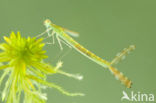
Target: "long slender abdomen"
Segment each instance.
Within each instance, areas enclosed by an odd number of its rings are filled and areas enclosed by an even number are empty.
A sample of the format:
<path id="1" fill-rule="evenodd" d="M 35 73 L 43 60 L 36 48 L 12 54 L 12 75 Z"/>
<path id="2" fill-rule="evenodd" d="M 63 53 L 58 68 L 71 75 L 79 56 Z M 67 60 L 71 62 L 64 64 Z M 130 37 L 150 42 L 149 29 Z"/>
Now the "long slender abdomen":
<path id="1" fill-rule="evenodd" d="M 130 80 L 119 71 L 115 68 L 110 65 L 110 63 L 105 60 L 104 60 L 101 58 L 97 56 L 83 47 L 78 44 L 74 46 L 76 47 L 76 48 L 91 58 L 96 60 L 98 63 L 101 62 L 100 64 L 103 66 L 104 65 L 106 65 L 116 78 L 128 88 L 130 88 L 132 83 Z"/>
<path id="2" fill-rule="evenodd" d="M 87 56 L 94 61 L 99 64 L 105 67 L 106 69 L 110 64 L 110 63 L 103 59 L 97 56 L 93 53 L 86 49 L 84 47 L 77 43 L 75 46 L 75 48 L 76 48 Z"/>

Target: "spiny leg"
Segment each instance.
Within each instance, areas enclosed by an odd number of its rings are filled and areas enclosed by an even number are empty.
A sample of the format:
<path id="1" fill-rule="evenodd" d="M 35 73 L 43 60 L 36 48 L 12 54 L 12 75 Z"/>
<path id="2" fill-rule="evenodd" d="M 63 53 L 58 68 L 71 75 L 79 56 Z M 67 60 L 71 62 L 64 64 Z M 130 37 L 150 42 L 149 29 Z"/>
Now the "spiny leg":
<path id="1" fill-rule="evenodd" d="M 53 29 L 51 28 L 47 28 L 45 31 L 35 37 L 37 38 L 42 36 L 51 30 Z"/>
<path id="2" fill-rule="evenodd" d="M 69 48 L 69 50 L 64 53 L 59 59 L 60 60 L 62 60 L 72 49 L 73 48 Z"/>
<path id="3" fill-rule="evenodd" d="M 64 44 L 68 47 L 69 47 L 69 50 L 63 54 L 59 60 L 60 60 L 65 56 L 72 50 L 72 46 L 63 40 L 61 39 L 59 39 L 61 43 L 62 42 Z"/>
<path id="4" fill-rule="evenodd" d="M 47 30 L 47 33 L 49 37 L 51 36 L 50 29 L 49 31 L 47 27 L 48 32 Z"/>
<path id="5" fill-rule="evenodd" d="M 47 42 L 44 44 L 55 44 L 55 32 L 53 30 L 50 34 L 50 32 L 46 32 L 48 33 L 48 36 L 44 38 L 44 40 L 50 38 L 48 37 L 52 37 L 52 42 Z"/>
<path id="6" fill-rule="evenodd" d="M 73 49 L 71 48 L 66 51 L 65 50 L 65 54 L 63 51 L 61 51 L 55 56 L 57 57 L 54 57 L 54 60 L 62 61 L 61 60 Z M 62 54 L 62 52 L 63 52 L 63 53 Z"/>
<path id="7" fill-rule="evenodd" d="M 58 35 L 56 35 L 56 38 L 59 44 L 61 50 L 63 50 L 63 49 L 60 39 Z"/>
<path id="8" fill-rule="evenodd" d="M 44 43 L 47 44 L 55 44 L 55 40 L 54 36 L 55 32 L 53 30 L 52 32 L 52 28 L 48 27 L 44 32 L 36 36 L 37 38 L 47 33 L 49 35 L 45 38 L 44 39 L 44 40 L 52 36 L 52 43 L 50 42 Z M 50 32 L 51 31 L 51 34 Z"/>
<path id="9" fill-rule="evenodd" d="M 63 40 L 62 39 L 58 39 L 61 40 L 59 41 L 63 43 L 71 49 L 72 49 L 72 46 Z"/>
<path id="10" fill-rule="evenodd" d="M 52 40 L 53 40 L 52 44 L 55 44 L 55 40 L 54 36 L 55 32 L 53 30 L 51 34 L 52 36 Z"/>
<path id="11" fill-rule="evenodd" d="M 53 29 L 49 27 L 50 28 L 48 28 L 42 33 L 36 36 L 37 38 L 41 36 L 42 36 L 47 33 L 49 35 L 43 39 L 45 40 L 46 39 L 47 39 L 52 36 L 52 43 L 50 42 L 46 42 L 45 44 L 55 44 L 55 40 L 54 36 L 55 32 L 51 30 Z M 51 33 L 49 32 L 52 31 Z"/>
<path id="12" fill-rule="evenodd" d="M 52 37 L 52 42 L 48 42 L 45 44 L 55 44 L 55 34 L 54 36 L 55 32 L 53 30 L 50 35 L 49 33 L 48 35 L 45 39 L 44 37 L 44 40 L 50 38 L 48 37 Z"/>

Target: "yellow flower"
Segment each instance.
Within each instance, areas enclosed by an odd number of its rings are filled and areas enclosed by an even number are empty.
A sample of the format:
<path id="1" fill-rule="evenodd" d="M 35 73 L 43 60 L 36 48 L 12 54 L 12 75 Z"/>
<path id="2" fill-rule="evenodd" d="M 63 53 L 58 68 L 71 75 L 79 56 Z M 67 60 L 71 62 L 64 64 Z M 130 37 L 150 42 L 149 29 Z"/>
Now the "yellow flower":
<path id="1" fill-rule="evenodd" d="M 41 92 L 43 91 L 42 90 L 45 86 L 55 88 L 64 94 L 70 96 L 83 96 L 83 94 L 81 93 L 70 93 L 64 90 L 59 86 L 55 84 L 47 82 L 46 79 L 46 75 L 49 74 L 59 73 L 67 76 L 72 77 L 79 79 L 82 79 L 81 76 L 67 73 L 60 70 L 58 69 L 62 66 L 62 62 L 59 62 L 56 67 L 54 67 L 49 64 L 44 62 L 43 59 L 47 58 L 48 56 L 44 55 L 46 51 L 43 50 L 44 44 L 42 41 L 44 39 L 40 38 L 40 39 L 30 37 L 26 38 L 21 37 L 20 33 L 18 32 L 16 36 L 14 32 L 12 32 L 10 36 L 11 37 L 4 37 L 5 43 L 1 43 L 0 46 L 0 51 L 1 49 L 0 56 L 0 70 L 4 70 L 4 71 L 0 78 L 0 85 L 6 76 L 8 76 L 8 78 L 6 82 L 5 81 L 5 86 L 2 93 L 2 101 L 4 101 L 7 103 L 19 103 L 21 100 L 21 96 L 22 92 L 24 94 L 24 98 L 23 102 L 26 103 L 45 103 L 47 99 L 46 94 Z"/>

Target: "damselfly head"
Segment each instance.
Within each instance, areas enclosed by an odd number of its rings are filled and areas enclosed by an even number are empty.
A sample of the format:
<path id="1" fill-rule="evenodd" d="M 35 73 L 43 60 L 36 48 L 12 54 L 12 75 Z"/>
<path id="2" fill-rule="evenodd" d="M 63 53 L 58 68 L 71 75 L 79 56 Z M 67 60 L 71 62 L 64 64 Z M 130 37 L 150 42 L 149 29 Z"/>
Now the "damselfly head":
<path id="1" fill-rule="evenodd" d="M 52 23 L 51 20 L 47 19 L 44 21 L 44 25 L 47 27 L 50 27 L 48 26 Z"/>

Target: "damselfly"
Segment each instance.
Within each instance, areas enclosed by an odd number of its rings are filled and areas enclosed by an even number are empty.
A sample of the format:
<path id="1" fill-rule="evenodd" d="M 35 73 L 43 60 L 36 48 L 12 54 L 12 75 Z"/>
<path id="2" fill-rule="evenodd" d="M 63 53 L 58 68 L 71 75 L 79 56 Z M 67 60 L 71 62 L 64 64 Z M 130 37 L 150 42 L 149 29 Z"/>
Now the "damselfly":
<path id="1" fill-rule="evenodd" d="M 48 19 L 44 21 L 44 25 L 45 25 L 47 29 L 46 32 L 47 34 L 48 32 L 48 36 L 52 36 L 54 38 L 55 34 L 56 36 L 56 37 L 60 46 L 61 50 L 63 49 L 61 42 L 62 43 L 63 43 L 76 50 L 86 57 L 98 64 L 105 68 L 107 68 L 114 74 L 116 78 L 120 80 L 127 88 L 130 88 L 132 83 L 131 80 L 130 80 L 119 71 L 115 68 L 112 65 L 118 61 L 120 61 L 126 54 L 135 49 L 135 46 L 134 45 L 128 46 L 130 47 L 124 50 L 111 61 L 113 62 L 109 62 L 101 58 L 88 50 L 81 45 L 72 38 L 71 36 L 78 36 L 78 33 L 71 31 L 67 29 L 61 27 L 52 23 L 49 19 Z M 41 35 L 37 35 L 40 36 L 44 34 L 46 33 L 43 33 Z M 54 40 L 53 38 L 53 42 L 54 44 Z M 50 32 L 51 31 L 53 32 Z"/>

